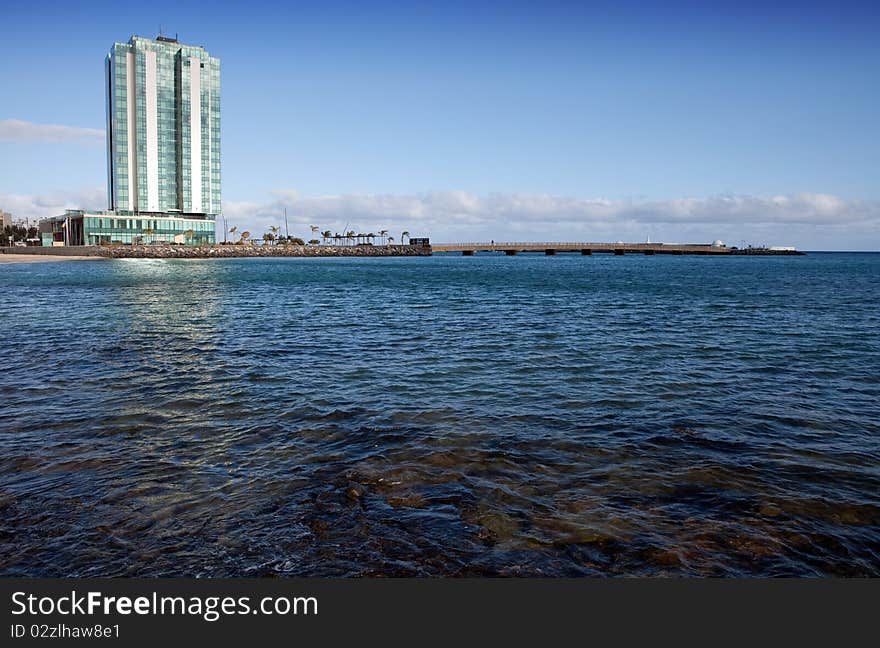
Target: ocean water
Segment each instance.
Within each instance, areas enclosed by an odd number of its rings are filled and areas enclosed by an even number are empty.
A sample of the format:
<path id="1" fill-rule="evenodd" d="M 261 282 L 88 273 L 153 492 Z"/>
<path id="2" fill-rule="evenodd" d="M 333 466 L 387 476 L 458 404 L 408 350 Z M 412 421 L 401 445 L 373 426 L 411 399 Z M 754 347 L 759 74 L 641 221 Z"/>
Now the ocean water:
<path id="1" fill-rule="evenodd" d="M 880 576 L 880 254 L 816 254 L 800 257 L 742 258 L 542 255 L 365 259 L 129 260 L 0 265 L 2 348 L 0 352 L 0 576 L 299 576 L 514 575 Z"/>

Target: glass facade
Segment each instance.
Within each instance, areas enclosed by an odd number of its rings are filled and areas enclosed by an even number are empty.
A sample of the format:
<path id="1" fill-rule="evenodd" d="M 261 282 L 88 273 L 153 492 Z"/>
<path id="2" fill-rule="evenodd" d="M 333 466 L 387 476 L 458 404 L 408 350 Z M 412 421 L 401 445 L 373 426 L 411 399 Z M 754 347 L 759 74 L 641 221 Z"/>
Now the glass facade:
<path id="1" fill-rule="evenodd" d="M 158 227 L 163 219 L 139 215 L 145 212 L 188 222 L 185 231 L 210 231 L 211 243 L 214 239 L 214 220 L 221 212 L 220 123 L 220 62 L 201 47 L 184 45 L 167 38 L 151 39 L 133 36 L 128 43 L 114 43 L 106 62 L 108 174 L 108 198 L 110 211 L 135 213 L 134 222 L 156 221 Z M 136 236 L 126 227 L 99 234 L 125 242 Z M 98 237 L 98 228 L 93 230 L 87 226 Z M 187 221 L 188 214 L 197 217 Z"/>
<path id="2" fill-rule="evenodd" d="M 165 243 L 186 245 L 213 244 L 215 240 L 215 220 L 210 218 L 181 218 L 160 214 L 109 211 L 89 212 L 82 210 L 67 210 L 64 215 L 41 220 L 39 226 L 44 245 L 91 245 L 136 244 L 145 245 Z"/>
<path id="3" fill-rule="evenodd" d="M 135 215 L 128 217 L 121 217 L 117 214 L 84 216 L 85 245 L 116 244 L 148 244 L 156 243 L 213 244 L 215 239 L 215 224 L 213 220 L 194 220 L 156 217 L 144 215 Z"/>

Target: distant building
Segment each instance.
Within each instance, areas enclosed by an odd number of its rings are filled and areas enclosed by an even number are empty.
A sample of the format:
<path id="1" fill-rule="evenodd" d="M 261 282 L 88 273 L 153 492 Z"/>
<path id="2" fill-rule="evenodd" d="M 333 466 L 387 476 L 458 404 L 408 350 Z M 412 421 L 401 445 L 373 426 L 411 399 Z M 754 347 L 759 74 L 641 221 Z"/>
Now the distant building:
<path id="1" fill-rule="evenodd" d="M 65 245 L 90 245 L 106 243 L 134 244 L 156 242 L 215 243 L 215 220 L 221 213 L 220 136 L 220 62 L 202 47 L 181 44 L 177 40 L 160 36 L 155 39 L 133 36 L 128 43 L 115 43 L 106 59 L 105 76 L 107 127 L 107 185 L 108 209 L 104 211 L 69 210 L 64 214 L 41 222 L 40 229 L 44 244 Z"/>
<path id="2" fill-rule="evenodd" d="M 13 225 L 12 215 L 10 213 L 0 210 L 0 230 Z"/>

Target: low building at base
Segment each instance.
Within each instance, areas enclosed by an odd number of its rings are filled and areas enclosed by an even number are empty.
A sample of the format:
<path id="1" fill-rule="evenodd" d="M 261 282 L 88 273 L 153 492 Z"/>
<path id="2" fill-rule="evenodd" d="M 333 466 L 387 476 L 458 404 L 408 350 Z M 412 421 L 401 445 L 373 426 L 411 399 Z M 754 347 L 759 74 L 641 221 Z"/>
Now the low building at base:
<path id="1" fill-rule="evenodd" d="M 62 215 L 42 220 L 39 226 L 43 246 L 111 245 L 115 244 L 144 245 L 170 243 L 193 245 L 215 244 L 215 218 L 201 214 L 183 214 L 179 216 L 161 213 L 107 211 L 68 210 Z"/>

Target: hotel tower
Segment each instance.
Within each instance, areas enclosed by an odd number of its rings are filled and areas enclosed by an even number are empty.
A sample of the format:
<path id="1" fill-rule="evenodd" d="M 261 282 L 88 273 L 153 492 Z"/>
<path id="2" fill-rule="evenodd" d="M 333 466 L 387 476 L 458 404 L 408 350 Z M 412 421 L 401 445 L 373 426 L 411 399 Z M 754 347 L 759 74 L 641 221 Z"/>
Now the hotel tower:
<path id="1" fill-rule="evenodd" d="M 108 172 L 108 208 L 118 211 L 214 215 L 220 214 L 220 63 L 201 47 L 189 46 L 161 36 L 154 40 L 135 36 L 127 43 L 115 43 L 106 61 Z"/>
<path id="2" fill-rule="evenodd" d="M 215 221 L 221 212 L 220 103 L 220 62 L 202 47 L 181 44 L 175 39 L 160 36 L 155 39 L 134 36 L 126 43 L 115 42 L 105 61 L 108 211 L 99 212 L 72 210 L 51 220 L 44 229 L 44 242 L 59 245 L 130 244 L 159 242 L 196 244 L 215 242 Z"/>

